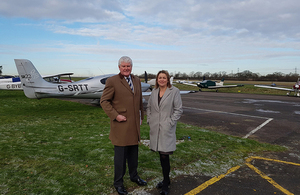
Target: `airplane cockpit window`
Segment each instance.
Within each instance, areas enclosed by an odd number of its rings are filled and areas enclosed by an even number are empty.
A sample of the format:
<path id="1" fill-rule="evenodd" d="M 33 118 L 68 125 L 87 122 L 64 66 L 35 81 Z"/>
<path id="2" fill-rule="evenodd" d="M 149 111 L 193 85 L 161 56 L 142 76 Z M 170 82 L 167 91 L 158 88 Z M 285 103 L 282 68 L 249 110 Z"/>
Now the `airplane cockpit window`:
<path id="1" fill-rule="evenodd" d="M 101 83 L 105 85 L 106 81 L 109 77 L 105 78 L 104 78 L 100 80 Z"/>

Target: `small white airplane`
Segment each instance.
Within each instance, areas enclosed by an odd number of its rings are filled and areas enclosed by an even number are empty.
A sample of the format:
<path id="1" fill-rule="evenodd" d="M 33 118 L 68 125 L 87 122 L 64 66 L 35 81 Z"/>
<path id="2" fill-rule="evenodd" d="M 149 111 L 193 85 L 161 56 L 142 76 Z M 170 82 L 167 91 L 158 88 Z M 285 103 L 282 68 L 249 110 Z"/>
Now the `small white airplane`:
<path id="1" fill-rule="evenodd" d="M 9 78 L 6 78 L 0 79 L 0 90 L 23 90 L 21 83 L 21 79 L 18 77 L 13 77 Z M 42 76 L 42 78 L 49 82 L 56 83 L 68 83 L 73 82 L 70 77 L 73 73 L 61 73 L 63 74 L 58 74 L 52 75 Z M 59 78 L 62 76 L 69 76 L 69 79 L 63 79 Z"/>
<path id="2" fill-rule="evenodd" d="M 219 88 L 228 88 L 237 87 L 241 87 L 244 85 L 223 85 L 224 83 L 224 78 L 218 83 L 214 81 L 209 80 L 205 80 L 205 78 L 202 80 L 204 81 L 196 82 L 196 84 L 195 84 L 188 82 L 183 82 L 182 84 L 188 85 L 195 86 L 199 87 L 199 91 L 204 88 L 209 89 L 216 89 L 217 92 Z"/>
<path id="3" fill-rule="evenodd" d="M 21 80 L 22 85 L 25 95 L 29 98 L 37 99 L 46 98 L 66 98 L 89 99 L 100 99 L 104 89 L 106 81 L 109 77 L 116 75 L 117 74 L 107 74 L 89 78 L 75 82 L 69 83 L 53 83 L 45 81 L 30 60 L 22 59 L 15 59 L 15 63 Z M 146 83 L 141 82 L 142 92 L 149 90 L 150 85 Z"/>
<path id="4" fill-rule="evenodd" d="M 298 81 L 294 84 L 292 88 L 288 88 L 276 87 L 264 85 L 253 85 L 256 87 L 266 88 L 270 89 L 274 89 L 288 91 L 287 94 L 289 96 L 291 92 L 294 92 L 294 96 L 300 97 L 300 78 L 298 78 Z"/>
<path id="5" fill-rule="evenodd" d="M 187 83 L 191 84 L 195 82 L 189 80 L 189 79 L 187 80 L 178 80 L 175 82 L 182 84 L 186 84 Z"/>
<path id="6" fill-rule="evenodd" d="M 0 90 L 23 90 L 21 86 L 21 82 L 19 77 L 13 77 L 9 78 L 1 78 L 0 81 Z"/>

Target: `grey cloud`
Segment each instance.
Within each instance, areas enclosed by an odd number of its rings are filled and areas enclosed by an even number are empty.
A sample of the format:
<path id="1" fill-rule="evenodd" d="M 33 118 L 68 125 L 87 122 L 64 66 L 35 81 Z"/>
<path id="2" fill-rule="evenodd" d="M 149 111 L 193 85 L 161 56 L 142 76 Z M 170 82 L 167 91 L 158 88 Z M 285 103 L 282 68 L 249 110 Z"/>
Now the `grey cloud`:
<path id="1" fill-rule="evenodd" d="M 2 0 L 0 3 L 0 15 L 4 17 L 21 17 L 35 19 L 56 19 L 60 20 L 83 21 L 102 21 L 113 20 L 117 18 L 122 18 L 122 9 L 120 5 L 117 0 L 111 0 L 107 1 L 103 0 L 90 0 L 88 1 L 76 0 L 18 0 Z"/>
<path id="2" fill-rule="evenodd" d="M 135 31 L 134 26 L 139 26 L 143 25 L 146 28 L 164 31 L 172 31 L 177 34 L 172 37 L 201 34 L 201 36 L 229 36 L 235 38 L 251 37 L 276 39 L 281 40 L 300 40 L 300 5 L 297 0 L 276 1 L 272 0 L 206 0 L 199 1 L 193 0 L 183 0 L 179 1 L 167 0 L 162 1 L 154 0 L 145 0 L 141 1 L 133 0 L 124 1 L 112 0 L 108 1 L 102 0 L 90 0 L 88 1 L 76 0 L 3 0 L 0 3 L 0 16 L 9 17 L 21 17 L 35 19 L 47 19 L 60 20 L 68 22 L 94 23 L 105 22 L 113 22 L 111 26 L 126 22 L 131 23 L 128 27 Z M 164 36 L 165 33 L 155 33 L 156 39 L 160 36 Z M 141 36 L 148 37 L 143 31 Z"/>
<path id="3" fill-rule="evenodd" d="M 128 9 L 129 14 L 136 18 L 157 24 L 162 24 L 179 28 L 191 32 L 189 33 L 200 32 L 207 35 L 226 35 L 230 36 L 234 35 L 239 36 L 254 36 L 273 36 L 277 38 L 284 36 L 295 38 L 299 38 L 300 22 L 300 5 L 298 0 L 277 1 L 265 0 L 264 1 L 258 0 L 220 0 L 198 1 L 187 0 L 183 1 L 157 1 L 148 0 L 144 1 L 139 1 L 139 3 L 132 1 Z M 238 34 L 242 31 L 243 29 L 244 34 Z"/>
<path id="4" fill-rule="evenodd" d="M 46 28 L 55 33 L 94 37 L 106 40 L 112 40 L 118 43 L 118 48 L 125 45 L 126 49 L 135 46 L 143 49 L 148 48 L 153 52 L 162 45 L 169 53 L 161 56 L 168 61 L 175 58 L 170 56 L 178 56 L 175 61 L 181 61 L 177 58 L 194 60 L 197 64 L 200 57 L 204 64 L 218 61 L 242 59 L 253 59 L 270 58 L 274 56 L 287 56 L 296 55 L 300 47 L 299 41 L 300 37 L 300 11 L 300 5 L 297 0 L 276 1 L 264 0 L 182 0 L 178 1 L 170 0 L 159 1 L 155 0 L 145 0 L 141 1 L 135 0 L 120 1 L 116 0 L 108 1 L 92 0 L 88 1 L 74 0 L 2 0 L 0 4 L 0 16 L 7 17 L 21 17 L 35 19 L 49 19 L 51 24 L 43 23 Z M 273 51 L 273 48 L 289 49 L 287 53 Z M 70 25 L 64 22 L 81 22 L 80 24 Z M 91 22 L 96 24 L 89 24 Z"/>

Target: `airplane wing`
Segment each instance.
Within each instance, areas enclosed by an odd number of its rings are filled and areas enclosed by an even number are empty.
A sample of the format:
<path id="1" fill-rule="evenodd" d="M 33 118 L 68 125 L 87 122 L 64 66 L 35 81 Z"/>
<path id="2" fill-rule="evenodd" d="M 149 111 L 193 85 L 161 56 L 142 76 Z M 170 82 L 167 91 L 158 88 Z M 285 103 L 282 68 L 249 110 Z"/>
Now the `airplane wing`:
<path id="1" fill-rule="evenodd" d="M 223 88 L 228 88 L 237 87 L 241 87 L 245 85 L 222 85 L 220 86 L 209 86 L 208 89 L 212 89 Z"/>
<path id="2" fill-rule="evenodd" d="M 42 78 L 49 82 L 56 83 L 69 83 L 74 82 L 71 79 L 71 75 L 73 75 L 73 73 L 60 73 L 62 74 L 48 75 L 42 76 Z M 67 76 L 70 78 L 68 79 L 61 79 L 62 76 Z"/>
<path id="3" fill-rule="evenodd" d="M 60 73 L 62 74 L 49 75 L 41 76 L 45 79 L 46 78 L 49 78 L 61 76 L 67 76 L 75 74 L 73 73 Z"/>
<path id="4" fill-rule="evenodd" d="M 180 91 L 180 94 L 183 95 L 185 94 L 199 92 L 197 91 Z M 142 96 L 147 96 L 151 95 L 151 92 L 142 92 Z"/>
<path id="5" fill-rule="evenodd" d="M 188 83 L 184 82 L 185 83 L 180 83 L 183 84 L 192 86 L 196 86 L 197 88 L 197 85 L 192 83 Z"/>
<path id="6" fill-rule="evenodd" d="M 199 91 L 180 91 L 181 96 L 182 95 L 190 93 L 195 93 Z"/>
<path id="7" fill-rule="evenodd" d="M 142 96 L 147 96 L 151 95 L 151 92 L 142 92 Z"/>
<path id="8" fill-rule="evenodd" d="M 264 88 L 275 89 L 280 90 L 289 91 L 293 92 L 295 90 L 293 89 L 283 88 L 279 87 L 275 87 L 263 85 L 253 85 L 256 87 Z"/>

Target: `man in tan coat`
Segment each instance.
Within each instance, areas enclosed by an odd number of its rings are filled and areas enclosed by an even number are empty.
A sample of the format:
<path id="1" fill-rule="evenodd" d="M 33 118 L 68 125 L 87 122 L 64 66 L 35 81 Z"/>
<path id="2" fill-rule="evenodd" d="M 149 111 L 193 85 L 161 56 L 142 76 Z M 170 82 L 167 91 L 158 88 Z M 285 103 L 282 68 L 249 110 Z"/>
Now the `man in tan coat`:
<path id="1" fill-rule="evenodd" d="M 119 195 L 120 194 L 127 194 L 127 192 L 123 185 L 123 177 L 126 171 L 126 159 L 128 162 L 129 174 L 131 180 L 141 186 L 147 185 L 147 183 L 139 177 L 137 172 L 138 162 L 138 144 L 140 140 L 140 125 L 144 117 L 144 113 L 142 99 L 141 83 L 139 79 L 131 74 L 132 68 L 132 60 L 126 56 L 120 57 L 119 64 L 118 64 L 120 72 L 119 74 L 107 79 L 100 103 L 103 109 L 110 119 L 110 123 L 111 127 L 110 131 L 109 138 L 114 146 L 115 153 L 114 158 L 115 175 L 114 176 L 114 185 Z"/>

